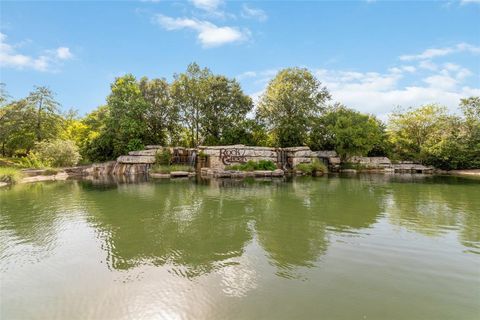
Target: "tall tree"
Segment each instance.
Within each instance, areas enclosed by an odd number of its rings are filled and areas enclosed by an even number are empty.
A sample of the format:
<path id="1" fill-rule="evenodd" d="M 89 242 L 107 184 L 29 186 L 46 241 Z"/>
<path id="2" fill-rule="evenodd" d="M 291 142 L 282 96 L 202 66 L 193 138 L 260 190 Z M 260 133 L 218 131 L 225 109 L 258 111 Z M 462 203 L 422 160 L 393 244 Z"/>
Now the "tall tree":
<path id="1" fill-rule="evenodd" d="M 249 111 L 253 108 L 253 104 L 251 98 L 243 93 L 239 83 L 235 80 L 226 78 L 225 76 L 217 75 L 211 75 L 202 80 L 202 86 L 205 98 L 201 107 L 201 115 L 200 122 L 203 135 L 203 142 L 208 145 L 216 145 L 226 143 L 224 137 L 227 132 L 242 125 L 244 119 Z"/>
<path id="2" fill-rule="evenodd" d="M 107 134 L 112 134 L 113 152 L 114 157 L 127 153 L 128 151 L 141 149 L 146 139 L 147 128 L 145 118 L 147 108 L 147 104 L 144 99 L 138 83 L 133 75 L 128 74 L 124 76 L 117 78 L 111 86 L 111 92 L 107 99 L 107 103 L 109 110 L 109 117 L 107 121 L 106 130 L 111 131 Z"/>
<path id="3" fill-rule="evenodd" d="M 24 99 L 18 101 L 14 101 L 0 108 L 0 140 L 3 156 L 11 156 L 18 151 L 19 153 L 26 154 L 33 148 L 36 140 L 34 128 L 35 128 L 35 118 L 36 114 L 34 109 L 28 107 L 28 102 Z"/>
<path id="4" fill-rule="evenodd" d="M 423 158 L 423 154 L 425 147 L 437 138 L 442 129 L 448 127 L 448 116 L 445 107 L 433 104 L 429 104 L 416 109 L 411 109 L 407 111 L 398 110 L 390 116 L 387 129 L 395 151 L 401 158 L 421 161 Z"/>
<path id="5" fill-rule="evenodd" d="M 311 72 L 303 68 L 288 68 L 278 72 L 274 79 L 270 81 L 269 85 L 260 100 L 257 111 L 257 117 L 266 124 L 268 129 L 273 136 L 276 145 L 283 147 L 299 146 L 307 143 L 309 133 L 313 123 L 313 119 L 321 115 L 325 108 L 324 105 L 326 101 L 330 99 L 330 95 L 326 88 L 317 80 Z"/>
<path id="6" fill-rule="evenodd" d="M 174 77 L 174 81 L 172 85 L 172 101 L 176 108 L 178 108 L 181 122 L 187 127 L 190 137 L 190 147 L 198 146 L 200 142 L 202 110 L 202 106 L 205 100 L 205 95 L 204 91 L 205 79 L 212 74 L 208 68 L 201 69 L 199 65 L 194 62 L 187 67 L 186 73 L 176 74 Z"/>
<path id="7" fill-rule="evenodd" d="M 328 110 L 324 115 L 317 120 L 311 135 L 311 148 L 319 150 L 329 150 L 334 149 L 339 155 L 344 162 L 351 156 L 366 156 L 374 147 L 379 145 L 383 137 L 383 129 L 379 121 L 373 116 L 362 114 L 360 112 L 353 110 L 341 105 L 336 105 Z"/>
<path id="8" fill-rule="evenodd" d="M 147 126 L 146 139 L 145 143 L 153 144 L 166 145 L 170 144 L 177 139 L 176 136 L 179 129 L 179 120 L 178 109 L 176 105 L 172 103 L 170 95 L 170 87 L 168 83 L 165 79 L 154 79 L 150 80 L 144 76 L 139 82 L 139 86 L 143 97 L 147 105 L 145 116 L 146 126 Z"/>
<path id="9" fill-rule="evenodd" d="M 35 121 L 35 132 L 36 140 L 39 142 L 43 140 L 56 137 L 61 127 L 62 116 L 60 116 L 59 103 L 54 98 L 54 93 L 49 88 L 41 86 L 36 86 L 34 91 L 30 93 L 26 100 L 29 107 L 36 110 Z"/>

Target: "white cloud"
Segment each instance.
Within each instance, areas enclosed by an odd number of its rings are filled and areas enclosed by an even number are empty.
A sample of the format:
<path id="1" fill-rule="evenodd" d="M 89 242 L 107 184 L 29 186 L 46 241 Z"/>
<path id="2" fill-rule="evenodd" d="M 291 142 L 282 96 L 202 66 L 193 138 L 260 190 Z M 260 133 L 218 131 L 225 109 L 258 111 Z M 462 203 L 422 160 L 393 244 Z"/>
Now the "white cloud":
<path id="1" fill-rule="evenodd" d="M 401 85 L 402 81 L 409 83 L 405 76 L 416 71 L 415 68 L 402 67 L 390 68 L 388 73 L 342 71 L 321 69 L 316 71 L 317 78 L 324 83 L 330 91 L 334 100 L 365 112 L 373 113 L 385 119 L 387 114 L 391 112 L 394 107 L 399 105 L 407 107 L 431 103 L 437 103 L 448 106 L 451 110 L 456 110 L 460 99 L 471 95 L 480 93 L 480 88 L 471 88 L 467 86 L 462 86 L 464 79 L 472 74 L 469 70 L 453 63 L 446 63 L 443 69 L 435 71 L 421 79 L 425 85 Z"/>
<path id="2" fill-rule="evenodd" d="M 59 58 L 57 59 L 66 60 L 73 58 L 73 55 L 68 47 L 58 47 L 56 51 L 56 56 Z"/>
<path id="3" fill-rule="evenodd" d="M 203 10 L 211 12 L 212 11 L 216 11 L 221 4 L 223 4 L 223 1 L 221 0 L 191 0 L 192 4 L 196 7 Z"/>
<path id="4" fill-rule="evenodd" d="M 66 60 L 71 59 L 73 55 L 68 47 L 60 47 L 54 50 L 45 50 L 44 53 L 36 57 L 19 53 L 17 51 L 15 45 L 12 45 L 6 42 L 7 36 L 0 32 L 0 65 L 3 67 L 7 67 L 19 69 L 33 69 L 39 71 L 52 71 L 53 67 L 58 65 L 61 60 Z"/>
<path id="5" fill-rule="evenodd" d="M 226 26 L 221 27 L 207 21 L 187 18 L 174 18 L 159 14 L 155 16 L 154 22 L 158 24 L 167 30 L 173 30 L 190 29 L 197 32 L 197 37 L 204 47 L 214 47 L 230 43 L 246 41 L 249 37 L 249 30 L 239 30 L 238 28 Z"/>
<path id="6" fill-rule="evenodd" d="M 266 21 L 268 17 L 266 13 L 262 10 L 257 8 L 250 7 L 245 4 L 242 7 L 242 14 L 241 12 L 242 17 L 247 18 L 251 18 L 256 19 L 259 21 Z"/>
<path id="7" fill-rule="evenodd" d="M 448 75 L 433 75 L 423 79 L 424 82 L 428 84 L 430 88 L 436 88 L 446 90 L 451 90 L 455 88 L 458 83 L 458 80 Z"/>
<path id="8" fill-rule="evenodd" d="M 374 114 L 385 120 L 396 106 L 408 107 L 431 103 L 437 103 L 447 106 L 453 111 L 457 110 L 460 99 L 474 95 L 480 95 L 480 87 L 473 88 L 465 85 L 465 79 L 472 74 L 469 70 L 457 64 L 451 63 L 446 63 L 432 70 L 428 69 L 418 70 L 415 66 L 403 65 L 391 68 L 386 72 L 362 72 L 346 70 L 318 69 L 313 72 L 317 78 L 328 88 L 335 102 L 339 102 L 361 111 Z M 268 82 L 276 74 L 275 70 L 266 70 L 264 71 L 248 71 L 239 75 L 237 79 L 248 81 L 249 84 L 256 83 L 258 88 L 250 95 L 257 103 Z"/>
<path id="9" fill-rule="evenodd" d="M 426 50 L 419 54 L 413 55 L 404 55 L 400 56 L 400 60 L 406 61 L 423 60 L 427 60 L 438 57 L 449 55 L 453 53 L 464 52 L 468 52 L 474 54 L 480 54 L 480 47 L 474 46 L 470 44 L 466 43 L 460 43 L 452 47 L 436 48 L 431 48 Z"/>

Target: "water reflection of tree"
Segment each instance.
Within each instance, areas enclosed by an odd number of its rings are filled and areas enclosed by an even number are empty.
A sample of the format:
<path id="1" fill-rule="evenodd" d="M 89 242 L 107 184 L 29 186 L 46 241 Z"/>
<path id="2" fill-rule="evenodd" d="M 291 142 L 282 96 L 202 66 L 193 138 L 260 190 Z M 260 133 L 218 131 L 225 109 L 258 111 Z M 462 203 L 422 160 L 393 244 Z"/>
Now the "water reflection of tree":
<path id="1" fill-rule="evenodd" d="M 211 197 L 204 195 L 208 187 L 187 183 L 153 184 L 149 185 L 154 189 L 149 198 L 142 194 L 124 192 L 121 197 L 112 197 L 105 193 L 92 193 L 89 197 L 89 202 L 93 204 L 89 221 L 101 230 L 101 234 L 106 240 L 106 250 L 110 253 L 109 261 L 114 269 L 126 269 L 145 263 L 156 265 L 170 263 L 176 266 L 173 271 L 183 276 L 191 277 L 209 272 L 225 260 L 242 255 L 245 243 L 251 239 L 243 204 L 227 197 Z"/>
<path id="2" fill-rule="evenodd" d="M 0 193 L 0 225 L 4 233 L 9 232 L 11 236 L 20 240 L 21 243 L 26 243 L 42 247 L 46 250 L 48 246 L 53 246 L 53 241 L 56 237 L 57 232 L 56 227 L 60 220 L 62 214 L 71 210 L 75 207 L 76 203 L 75 199 L 78 195 L 78 188 L 75 183 L 65 182 L 52 182 L 48 183 L 42 183 L 26 184 L 14 186 L 11 190 L 3 190 Z"/>
<path id="3" fill-rule="evenodd" d="M 440 236 L 452 230 L 459 230 L 460 241 L 466 246 L 472 248 L 474 252 L 480 253 L 480 199 L 478 195 L 480 188 L 478 181 L 461 179 L 449 177 L 428 177 L 420 183 L 392 183 L 389 187 L 391 191 L 391 199 L 387 209 L 390 222 L 428 236 Z"/>
<path id="4" fill-rule="evenodd" d="M 278 275 L 289 278 L 298 276 L 297 271 L 298 267 L 313 267 L 328 248 L 327 230 L 334 230 L 338 232 L 353 232 L 360 228 L 366 228 L 375 222 L 382 208 L 382 194 L 374 189 L 369 191 L 369 182 L 362 185 L 359 181 L 344 179 L 299 179 L 285 186 L 283 192 L 274 193 L 263 205 L 256 216 L 256 227 L 260 242 L 271 258 L 272 263 L 278 267 Z"/>

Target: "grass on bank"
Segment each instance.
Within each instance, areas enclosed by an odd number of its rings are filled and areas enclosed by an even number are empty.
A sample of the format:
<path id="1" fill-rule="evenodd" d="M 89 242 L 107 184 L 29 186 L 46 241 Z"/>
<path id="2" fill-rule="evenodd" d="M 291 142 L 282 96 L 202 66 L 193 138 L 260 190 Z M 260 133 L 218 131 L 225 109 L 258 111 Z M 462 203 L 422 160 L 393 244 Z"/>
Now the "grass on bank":
<path id="1" fill-rule="evenodd" d="M 311 163 L 301 163 L 296 166 L 295 169 L 300 171 L 306 174 L 326 173 L 328 170 L 325 164 L 316 159 L 313 159 Z"/>
<path id="2" fill-rule="evenodd" d="M 269 160 L 259 160 L 258 162 L 250 160 L 243 164 L 237 164 L 228 166 L 225 168 L 226 170 L 243 171 L 252 171 L 259 170 L 272 171 L 277 169 L 277 167 L 274 162 L 273 162 Z"/>
<path id="3" fill-rule="evenodd" d="M 192 166 L 184 165 L 165 165 L 155 164 L 150 170 L 150 172 L 155 173 L 168 174 L 174 171 L 179 171 L 194 172 L 194 168 Z"/>
<path id="4" fill-rule="evenodd" d="M 0 167 L 0 182 L 4 182 L 10 184 L 14 184 L 18 182 L 22 179 L 23 176 L 20 170 L 16 168 L 12 167 Z"/>

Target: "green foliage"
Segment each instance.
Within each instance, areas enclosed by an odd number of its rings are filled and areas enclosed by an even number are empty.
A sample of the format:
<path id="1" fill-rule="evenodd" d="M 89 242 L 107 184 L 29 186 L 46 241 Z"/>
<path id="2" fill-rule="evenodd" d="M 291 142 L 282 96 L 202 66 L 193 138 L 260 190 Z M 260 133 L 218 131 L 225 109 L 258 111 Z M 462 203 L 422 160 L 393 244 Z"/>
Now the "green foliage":
<path id="1" fill-rule="evenodd" d="M 179 117 L 178 106 L 172 102 L 171 95 L 171 87 L 165 79 L 149 79 L 145 77 L 140 79 L 138 84 L 143 98 L 147 104 L 144 115 L 146 131 L 145 144 L 167 145 L 178 139 L 179 125 Z"/>
<path id="2" fill-rule="evenodd" d="M 20 163 L 21 167 L 26 168 L 35 168 L 39 169 L 41 168 L 45 168 L 49 166 L 49 164 L 42 161 L 40 159 L 36 153 L 34 152 L 30 152 L 26 157 L 22 157 Z"/>
<path id="3" fill-rule="evenodd" d="M 23 176 L 20 170 L 15 168 L 9 167 L 0 167 L 0 182 L 6 182 L 4 183 L 14 184 L 20 181 Z"/>
<path id="4" fill-rule="evenodd" d="M 328 172 L 328 170 L 326 166 L 321 162 L 317 159 L 311 159 L 313 160 L 309 163 L 301 163 L 296 166 L 295 169 L 302 172 L 306 174 L 310 174 L 314 175 L 316 174 L 323 173 L 321 174 Z"/>
<path id="5" fill-rule="evenodd" d="M 258 120 L 265 124 L 268 131 L 272 134 L 273 142 L 276 146 L 284 147 L 301 146 L 307 144 L 309 133 L 313 124 L 313 119 L 321 115 L 325 108 L 324 107 L 325 102 L 330 99 L 330 95 L 325 87 L 322 87 L 320 82 L 315 78 L 311 72 L 306 69 L 298 68 L 290 68 L 279 71 L 274 79 L 270 81 L 266 90 L 260 100 L 257 111 L 257 116 Z"/>
<path id="6" fill-rule="evenodd" d="M 348 157 L 355 156 L 365 156 L 377 146 L 382 145 L 382 138 L 385 136 L 383 127 L 379 121 L 372 116 L 363 114 L 354 110 L 345 107 L 341 105 L 336 105 L 328 110 L 326 114 L 317 119 L 310 138 L 310 147 L 315 150 L 329 150 L 334 149 L 344 162 Z"/>
<path id="7" fill-rule="evenodd" d="M 130 151 L 137 150 L 143 146 L 143 141 L 146 141 L 146 133 L 145 116 L 147 108 L 147 104 L 143 98 L 140 88 L 134 76 L 130 74 L 117 78 L 111 87 L 111 92 L 107 99 L 107 103 L 109 110 L 109 117 L 107 118 L 105 131 L 108 131 L 107 136 L 111 136 L 113 149 L 113 156 L 117 157 Z"/>
<path id="8" fill-rule="evenodd" d="M 368 168 L 364 165 L 359 163 L 346 162 L 344 162 L 340 164 L 340 168 L 343 169 L 350 169 L 359 170 L 359 171 L 367 169 Z"/>
<path id="9" fill-rule="evenodd" d="M 36 144 L 33 153 L 34 157 L 43 165 L 47 167 L 60 167 L 73 166 L 77 164 L 81 158 L 78 148 L 73 141 L 56 139 L 51 141 L 43 141 Z"/>
<path id="10" fill-rule="evenodd" d="M 261 170 L 272 171 L 276 169 L 277 169 L 277 167 L 275 163 L 269 160 L 259 160 L 258 162 L 251 160 L 250 160 L 243 164 L 237 164 L 231 165 L 226 167 L 226 170 L 243 171 L 250 171 Z"/>
<path id="11" fill-rule="evenodd" d="M 26 155 L 33 147 L 36 142 L 57 137 L 62 127 L 63 119 L 59 111 L 59 104 L 55 101 L 53 92 L 45 87 L 35 87 L 35 90 L 30 93 L 27 98 L 16 101 L 3 105 L 7 102 L 6 98 L 2 98 L 2 104 L 0 108 L 0 139 L 1 151 L 4 156 L 11 156 L 17 154 L 21 154 Z"/>
<path id="12" fill-rule="evenodd" d="M 202 69 L 194 63 L 189 65 L 185 73 L 175 75 L 175 79 L 171 87 L 172 104 L 179 113 L 179 119 L 186 129 L 184 140 L 190 148 L 201 144 L 210 145 L 217 145 L 230 141 L 233 135 L 238 134 L 245 135 L 238 124 L 244 120 L 248 112 L 252 109 L 253 105 L 251 98 L 243 93 L 239 83 L 235 80 L 219 75 L 213 75 L 209 69 Z"/>
<path id="13" fill-rule="evenodd" d="M 155 163 L 159 165 L 165 166 L 169 166 L 171 164 L 172 156 L 170 149 L 166 148 L 165 148 L 161 151 L 156 153 L 155 158 Z"/>
<path id="14" fill-rule="evenodd" d="M 150 170 L 150 172 L 155 173 L 169 174 L 170 173 L 175 171 L 179 171 L 194 172 L 194 168 L 192 166 L 184 165 L 167 165 L 155 164 Z"/>
<path id="15" fill-rule="evenodd" d="M 463 117 L 454 116 L 447 114 L 446 108 L 436 105 L 426 105 L 416 109 L 411 109 L 407 112 L 396 112 L 391 116 L 388 127 L 389 136 L 395 151 L 399 158 L 419 161 L 425 164 L 444 169 L 457 169 L 480 168 L 480 98 L 476 97 L 461 100 L 461 108 L 464 113 Z"/>

